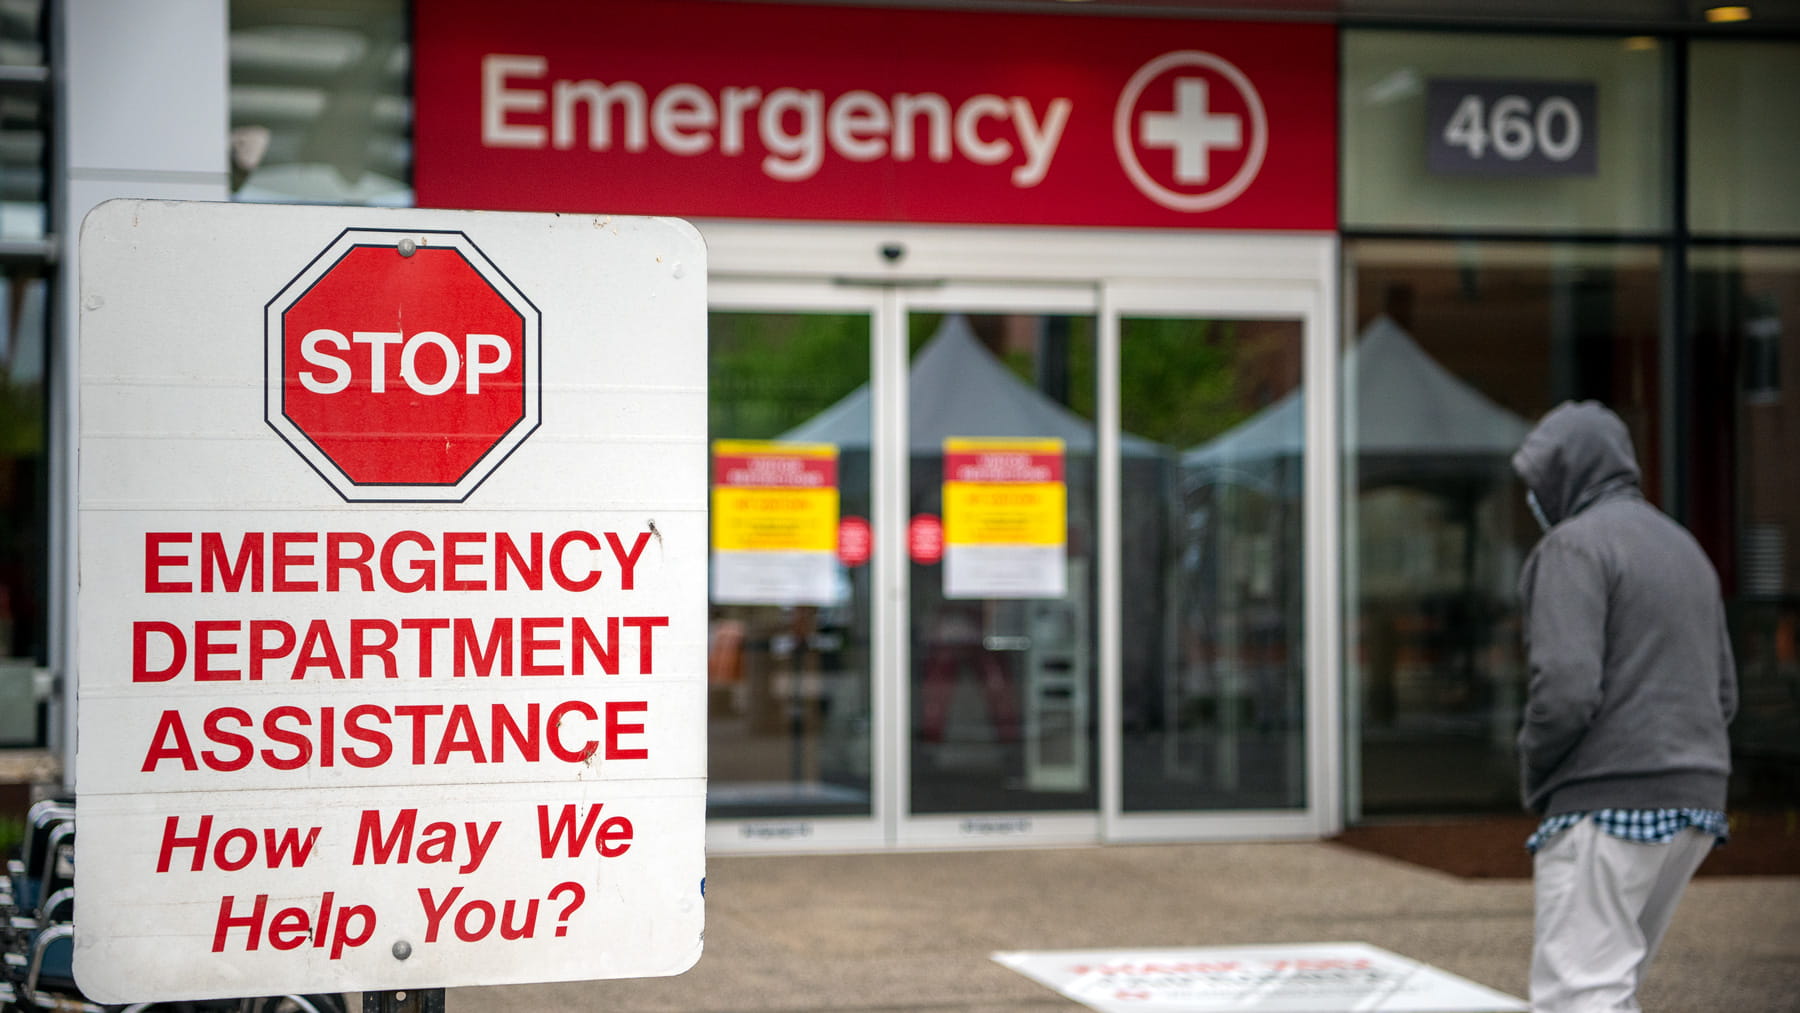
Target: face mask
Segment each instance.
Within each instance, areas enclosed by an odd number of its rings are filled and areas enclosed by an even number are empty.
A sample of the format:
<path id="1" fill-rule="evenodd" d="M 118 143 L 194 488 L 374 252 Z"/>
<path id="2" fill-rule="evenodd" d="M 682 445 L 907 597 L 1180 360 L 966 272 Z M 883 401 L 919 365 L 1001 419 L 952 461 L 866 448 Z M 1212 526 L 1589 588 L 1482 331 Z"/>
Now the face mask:
<path id="1" fill-rule="evenodd" d="M 1548 531 L 1551 525 L 1541 505 L 1534 492 L 1528 490 L 1527 502 L 1531 512 L 1542 530 Z"/>

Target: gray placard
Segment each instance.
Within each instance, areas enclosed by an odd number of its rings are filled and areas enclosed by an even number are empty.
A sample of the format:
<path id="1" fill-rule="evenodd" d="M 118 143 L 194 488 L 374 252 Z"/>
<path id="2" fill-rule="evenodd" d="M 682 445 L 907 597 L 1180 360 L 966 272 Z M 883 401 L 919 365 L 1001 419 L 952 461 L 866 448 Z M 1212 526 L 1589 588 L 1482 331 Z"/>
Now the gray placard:
<path id="1" fill-rule="evenodd" d="M 1590 176 L 1596 174 L 1598 134 L 1596 85 L 1587 82 L 1499 79 L 1444 78 L 1427 81 L 1427 166 L 1433 174 L 1541 177 L 1551 176 Z"/>

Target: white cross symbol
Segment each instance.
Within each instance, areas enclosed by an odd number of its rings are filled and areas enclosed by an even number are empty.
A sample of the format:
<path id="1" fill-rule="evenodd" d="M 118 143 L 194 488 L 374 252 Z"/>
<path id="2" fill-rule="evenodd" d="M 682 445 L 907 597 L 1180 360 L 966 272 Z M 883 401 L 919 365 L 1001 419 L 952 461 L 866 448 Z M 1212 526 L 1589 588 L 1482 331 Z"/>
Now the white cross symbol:
<path id="1" fill-rule="evenodd" d="M 1143 114 L 1140 119 L 1140 140 L 1145 148 L 1172 148 L 1175 153 L 1174 178 L 1180 184 L 1204 184 L 1209 181 L 1208 154 L 1211 149 L 1235 150 L 1242 147 L 1242 117 L 1235 115 L 1213 115 L 1208 112 L 1208 87 L 1205 79 L 1181 77 L 1175 83 L 1175 108 L 1173 112 Z"/>

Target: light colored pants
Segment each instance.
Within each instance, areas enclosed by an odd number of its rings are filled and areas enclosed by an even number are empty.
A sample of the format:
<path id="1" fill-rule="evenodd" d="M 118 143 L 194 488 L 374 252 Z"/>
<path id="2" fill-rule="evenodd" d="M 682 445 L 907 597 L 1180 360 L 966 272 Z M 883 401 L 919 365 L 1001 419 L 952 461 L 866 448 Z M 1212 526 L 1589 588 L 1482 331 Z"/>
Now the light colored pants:
<path id="1" fill-rule="evenodd" d="M 1658 949 L 1684 888 L 1713 846 L 1714 836 L 1689 826 L 1667 844 L 1644 844 L 1620 839 L 1600 831 L 1592 819 L 1584 819 L 1541 846 L 1534 858 L 1535 938 L 1530 980 L 1532 1013 L 1611 1013 L 1640 1010 L 1635 994 L 1644 973 Z"/>

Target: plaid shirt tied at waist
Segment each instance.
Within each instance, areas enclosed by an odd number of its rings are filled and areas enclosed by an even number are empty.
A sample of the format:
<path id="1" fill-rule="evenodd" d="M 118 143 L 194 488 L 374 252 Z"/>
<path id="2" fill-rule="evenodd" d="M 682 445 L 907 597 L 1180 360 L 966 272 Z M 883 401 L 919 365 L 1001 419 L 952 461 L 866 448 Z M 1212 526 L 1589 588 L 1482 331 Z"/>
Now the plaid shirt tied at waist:
<path id="1" fill-rule="evenodd" d="M 1693 827 L 1714 836 L 1719 845 L 1728 840 L 1728 820 L 1724 811 L 1678 808 L 1636 810 L 1608 809 L 1562 813 L 1545 818 L 1526 843 L 1527 849 L 1534 853 L 1555 836 L 1586 818 L 1593 818 L 1600 830 L 1611 836 L 1636 843 L 1661 844 L 1669 842 L 1684 828 Z"/>

